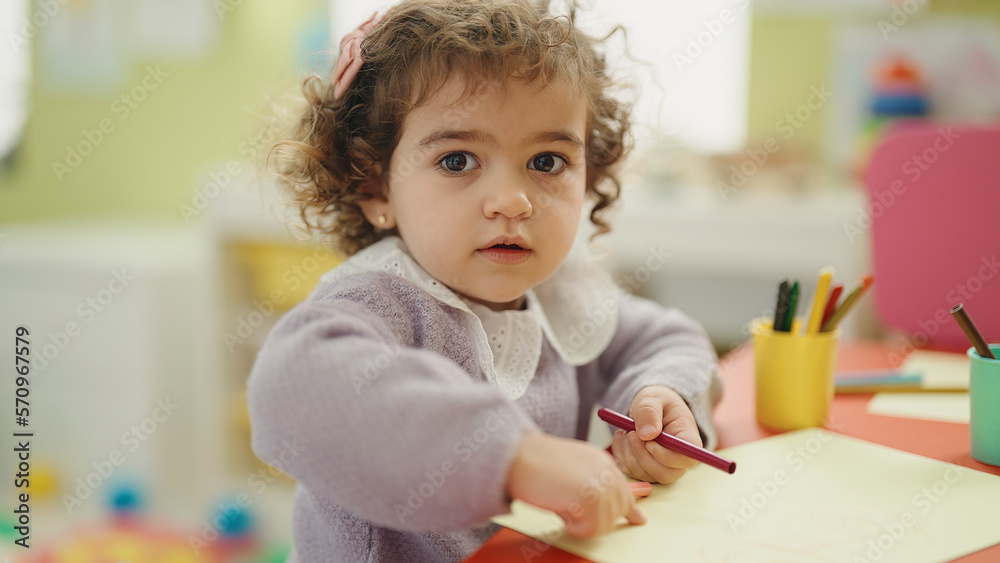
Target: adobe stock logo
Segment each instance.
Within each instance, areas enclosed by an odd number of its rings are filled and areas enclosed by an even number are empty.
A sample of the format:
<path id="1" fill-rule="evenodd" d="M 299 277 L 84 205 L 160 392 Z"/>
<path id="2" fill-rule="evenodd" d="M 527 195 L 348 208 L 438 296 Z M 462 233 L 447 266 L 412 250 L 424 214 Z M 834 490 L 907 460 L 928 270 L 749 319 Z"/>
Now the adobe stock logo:
<path id="1" fill-rule="evenodd" d="M 513 414 L 505 407 L 490 409 L 482 425 L 453 444 L 452 454 L 459 458 L 457 462 L 452 458 L 446 459 L 438 468 L 424 473 L 425 480 L 408 488 L 405 504 L 397 501 L 393 507 L 400 524 L 405 524 L 406 520 L 417 513 L 427 501 L 446 485 L 448 478 L 458 473 L 463 463 L 467 463 L 495 433 L 505 426 L 506 422 L 513 418 Z"/>
<path id="2" fill-rule="evenodd" d="M 747 148 L 745 152 L 747 156 L 740 163 L 730 165 L 730 173 L 727 182 L 721 179 L 716 181 L 716 191 L 724 203 L 730 196 L 738 193 L 740 188 L 744 185 L 765 166 L 771 156 L 781 150 L 781 142 L 773 134 L 754 147 Z M 781 134 L 781 138 L 785 141 L 791 140 L 801 128 L 819 112 L 836 93 L 827 89 L 825 84 L 811 86 L 804 102 L 778 119 L 774 127 L 775 132 Z"/>
<path id="3" fill-rule="evenodd" d="M 752 491 L 739 499 L 739 507 L 726 515 L 726 520 L 733 534 L 737 533 L 759 514 L 765 511 L 769 503 L 790 483 L 796 480 L 797 476 L 807 464 L 816 458 L 822 457 L 824 446 L 832 440 L 834 434 L 822 427 L 803 442 L 797 445 L 785 455 L 784 460 L 790 470 L 783 468 L 777 469 L 770 477 L 756 483 Z M 833 427 L 839 426 L 832 420 L 827 422 Z"/>
<path id="4" fill-rule="evenodd" d="M 50 165 L 57 180 L 61 183 L 67 175 L 76 170 L 88 156 L 92 154 L 110 135 L 116 131 L 116 123 L 109 117 L 104 117 L 98 121 L 95 128 L 85 128 L 81 130 L 81 139 L 74 143 L 65 145 L 65 157 L 61 160 L 53 160 Z M 149 97 L 150 93 L 160 87 L 169 73 L 162 70 L 159 66 L 146 65 L 146 73 L 140 82 L 114 99 L 110 106 L 110 111 L 118 117 L 118 122 L 124 122 L 140 104 Z"/>
<path id="5" fill-rule="evenodd" d="M 52 19 L 58 16 L 62 9 L 71 0 L 39 0 L 37 9 L 31 14 L 30 19 L 22 16 L 19 28 L 19 33 L 9 33 L 7 39 L 11 49 L 15 54 L 20 52 L 21 45 L 28 45 L 33 38 L 37 36 L 41 29 L 48 25 Z"/>
<path id="6" fill-rule="evenodd" d="M 882 526 L 875 537 L 868 540 L 864 554 L 855 554 L 850 563 L 876 563 L 882 560 L 888 552 L 918 531 L 918 516 L 926 514 L 945 496 L 950 492 L 951 488 L 961 480 L 969 470 L 958 466 L 949 466 L 942 476 L 924 487 L 912 496 L 911 503 L 918 512 L 906 511 L 902 513 L 894 520 Z"/>
<path id="7" fill-rule="evenodd" d="M 685 66 L 693 64 L 695 60 L 703 55 L 707 49 L 711 48 L 715 41 L 725 33 L 726 29 L 736 21 L 736 15 L 730 8 L 723 8 L 717 18 L 702 20 L 703 29 L 688 37 L 683 51 L 674 51 L 671 57 L 678 71 L 683 71 Z M 749 5 L 749 0 L 734 0 L 740 9 L 744 9 Z"/>
<path id="8" fill-rule="evenodd" d="M 892 181 L 887 189 L 875 190 L 870 194 L 871 201 L 867 208 L 857 208 L 858 215 L 856 221 L 852 223 L 848 222 L 843 225 L 843 230 L 849 242 L 854 243 L 857 238 L 872 226 L 873 220 L 882 217 L 900 198 L 906 194 L 910 185 L 916 182 L 955 145 L 956 141 L 962 136 L 954 131 L 949 127 L 939 127 L 936 135 L 923 150 L 910 156 L 901 166 L 900 171 L 909 180 L 909 184 L 898 178 Z"/>
<path id="9" fill-rule="evenodd" d="M 884 40 L 888 41 L 890 35 L 895 32 L 908 23 L 911 17 L 922 9 L 927 4 L 928 0 L 906 0 L 898 1 L 892 3 L 892 13 L 888 21 L 884 19 L 879 19 L 877 23 L 880 32 Z"/>

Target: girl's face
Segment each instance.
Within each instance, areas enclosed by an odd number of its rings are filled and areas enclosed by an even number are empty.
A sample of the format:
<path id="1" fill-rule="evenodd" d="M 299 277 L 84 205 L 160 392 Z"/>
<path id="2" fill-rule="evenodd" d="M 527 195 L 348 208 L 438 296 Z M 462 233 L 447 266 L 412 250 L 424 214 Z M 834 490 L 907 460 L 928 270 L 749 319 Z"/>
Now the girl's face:
<path id="1" fill-rule="evenodd" d="M 424 104 L 412 110 L 404 120 L 400 140 L 390 160 L 386 209 L 416 261 L 436 279 L 467 297 L 498 310 L 522 307 L 524 293 L 553 274 L 569 253 L 578 227 L 585 194 L 586 168 L 584 143 L 587 130 L 587 112 L 583 98 L 568 88 L 510 81 L 505 91 L 496 85 L 483 87 L 482 92 L 456 104 L 465 83 L 453 79 Z"/>

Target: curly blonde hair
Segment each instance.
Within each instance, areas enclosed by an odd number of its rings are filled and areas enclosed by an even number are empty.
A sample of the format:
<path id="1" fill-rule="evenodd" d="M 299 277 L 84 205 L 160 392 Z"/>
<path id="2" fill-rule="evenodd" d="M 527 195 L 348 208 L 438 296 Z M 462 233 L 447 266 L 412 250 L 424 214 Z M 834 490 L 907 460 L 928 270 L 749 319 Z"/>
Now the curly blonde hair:
<path id="1" fill-rule="evenodd" d="M 598 227 L 594 237 L 610 230 L 602 214 L 619 197 L 621 184 L 614 170 L 631 148 L 630 123 L 631 105 L 613 98 L 611 92 L 618 84 L 609 73 L 601 47 L 606 38 L 590 37 L 575 26 L 576 7 L 571 1 L 566 15 L 552 15 L 545 0 L 403 0 L 361 42 L 364 62 L 353 82 L 338 100 L 328 78 L 310 74 L 301 85 L 307 107 L 289 138 L 276 143 L 267 157 L 274 159 L 277 183 L 291 192 L 291 200 L 307 230 L 327 235 L 349 256 L 394 232 L 377 228 L 364 218 L 359 202 L 372 196 L 358 189 L 380 172 L 388 178 L 390 158 L 401 136 L 401 126 L 407 113 L 428 99 L 453 76 L 464 78 L 466 96 L 474 94 L 481 85 L 519 79 L 525 82 L 563 80 L 585 96 L 589 112 L 586 146 L 586 193 L 596 200 L 589 219 Z"/>

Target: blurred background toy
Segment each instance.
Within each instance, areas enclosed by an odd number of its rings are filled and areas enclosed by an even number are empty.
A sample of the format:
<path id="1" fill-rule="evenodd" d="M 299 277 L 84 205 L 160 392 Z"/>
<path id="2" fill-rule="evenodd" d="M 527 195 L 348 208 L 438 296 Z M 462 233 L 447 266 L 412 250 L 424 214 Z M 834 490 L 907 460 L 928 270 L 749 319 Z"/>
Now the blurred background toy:
<path id="1" fill-rule="evenodd" d="M 287 558 L 289 547 L 282 545 L 266 545 L 256 527 L 253 513 L 245 505 L 246 495 L 223 498 L 197 526 L 182 526 L 152 517 L 145 511 L 145 496 L 141 485 L 127 480 L 119 480 L 111 484 L 106 499 L 111 519 L 73 526 L 71 530 L 57 541 L 34 541 L 28 555 L 13 553 L 15 563 L 96 563 L 119 562 L 146 563 L 279 563 Z M 0 521 L 0 537 L 5 538 L 14 525 L 4 516 Z"/>
<path id="2" fill-rule="evenodd" d="M 872 152 L 881 140 L 887 128 L 899 120 L 924 118 L 930 114 L 930 105 L 920 70 L 915 63 L 902 56 L 894 55 L 883 62 L 876 68 L 874 86 L 869 106 L 870 117 L 859 135 L 853 167 L 854 176 L 861 179 L 867 170 Z"/>

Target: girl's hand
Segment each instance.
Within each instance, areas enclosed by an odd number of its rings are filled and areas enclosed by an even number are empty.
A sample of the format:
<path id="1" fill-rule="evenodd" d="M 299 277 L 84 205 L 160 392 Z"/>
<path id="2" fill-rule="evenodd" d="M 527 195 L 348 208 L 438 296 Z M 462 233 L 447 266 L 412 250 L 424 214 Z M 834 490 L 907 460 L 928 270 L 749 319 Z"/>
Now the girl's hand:
<path id="1" fill-rule="evenodd" d="M 622 472 L 635 479 L 649 482 L 670 483 L 680 478 L 690 468 L 696 465 L 697 461 L 668 449 L 653 441 L 663 431 L 699 446 L 703 445 L 694 417 L 687 405 L 677 392 L 665 386 L 648 386 L 637 393 L 630 406 L 628 415 L 635 421 L 637 432 L 616 431 L 611 446 L 615 462 Z"/>
<path id="2" fill-rule="evenodd" d="M 530 433 L 521 442 L 508 475 L 507 490 L 509 496 L 554 512 L 565 520 L 567 534 L 579 538 L 590 538 L 618 528 L 617 520 L 623 516 L 632 524 L 643 524 L 647 520 L 636 507 L 633 492 L 612 458 L 605 451 L 585 442 L 538 433 Z"/>

